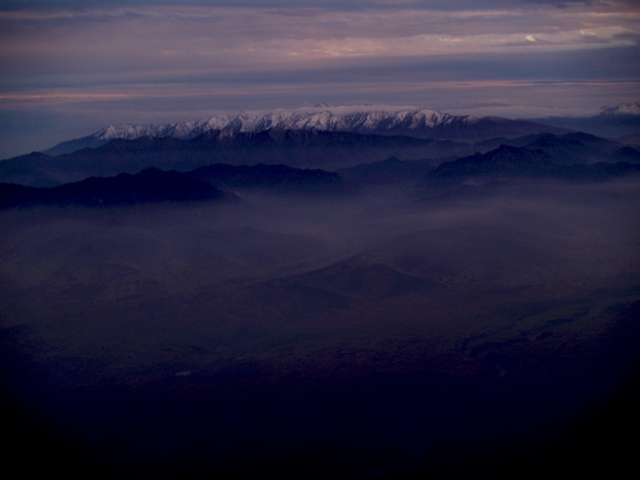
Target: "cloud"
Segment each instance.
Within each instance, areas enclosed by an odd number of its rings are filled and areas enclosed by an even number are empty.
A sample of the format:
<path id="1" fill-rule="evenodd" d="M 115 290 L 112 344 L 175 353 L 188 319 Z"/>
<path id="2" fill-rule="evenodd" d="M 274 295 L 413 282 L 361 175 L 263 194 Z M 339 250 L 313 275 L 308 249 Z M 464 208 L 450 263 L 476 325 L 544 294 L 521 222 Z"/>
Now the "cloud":
<path id="1" fill-rule="evenodd" d="M 560 10 L 552 6 L 535 4 L 533 9 L 504 9 L 429 11 L 411 9 L 424 2 L 411 2 L 391 11 L 371 9 L 350 11 L 312 8 L 285 9 L 235 8 L 199 6 L 123 7 L 105 9 L 63 10 L 25 10 L 0 12 L 0 94 L 35 88 L 98 85 L 113 88 L 124 85 L 191 82 L 217 75 L 272 71 L 286 74 L 300 69 L 321 68 L 325 69 L 361 58 L 373 62 L 395 57 L 431 58 L 437 56 L 550 52 L 637 46 L 640 35 L 640 14 L 621 7 L 580 5 Z M 460 7 L 466 2 L 453 2 Z"/>
<path id="2" fill-rule="evenodd" d="M 400 9 L 391 12 L 374 10 L 344 11 L 321 9 L 299 9 L 294 11 L 278 9 L 192 7 L 146 7 L 116 8 L 108 10 L 37 12 L 28 11 L 5 12 L 0 15 L 0 26 L 3 30 L 0 54 L 5 65 L 41 68 L 44 74 L 53 69 L 81 72 L 138 68 L 151 72 L 170 69 L 183 71 L 198 66 L 249 70 L 269 64 L 277 68 L 318 60 L 360 56 L 436 55 L 458 53 L 491 52 L 526 46 L 544 50 L 585 48 L 585 44 L 631 45 L 640 33 L 639 16 L 621 12 L 602 12 L 589 8 L 578 8 L 549 15 L 548 8 L 532 11 L 507 10 L 471 10 L 448 12 L 431 12 Z"/>
<path id="3" fill-rule="evenodd" d="M 550 5 L 555 7 L 568 8 L 577 5 L 595 5 L 614 6 L 625 5 L 632 6 L 638 2 L 632 0 L 484 0 L 480 3 L 476 0 L 326 0 L 322 2 L 322 8 L 329 8 L 338 10 L 387 9 L 409 8 L 416 9 L 453 11 L 458 10 L 503 8 L 519 8 L 523 6 Z M 179 6 L 237 7 L 266 8 L 303 8 L 318 7 L 318 2 L 311 0 L 58 0 L 54 1 L 46 0 L 4 0 L 0 8 L 17 10 L 22 9 L 38 10 L 71 9 L 79 10 L 117 6 L 164 6 L 168 5 Z"/>

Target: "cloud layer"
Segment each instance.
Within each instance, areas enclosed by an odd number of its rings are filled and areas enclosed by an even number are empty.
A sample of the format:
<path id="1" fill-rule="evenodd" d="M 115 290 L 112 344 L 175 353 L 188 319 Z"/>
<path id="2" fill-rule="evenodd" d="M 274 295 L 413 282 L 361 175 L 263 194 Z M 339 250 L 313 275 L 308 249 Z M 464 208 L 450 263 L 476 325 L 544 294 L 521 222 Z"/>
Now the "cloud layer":
<path id="1" fill-rule="evenodd" d="M 136 2 L 132 7 L 104 2 L 8 2 L 0 11 L 0 110 L 2 124 L 25 115 L 77 118 L 81 113 L 93 126 L 114 121 L 176 121 L 209 111 L 298 106 L 325 101 L 340 103 L 377 102 L 411 104 L 454 111 L 466 108 L 481 109 L 470 113 L 512 113 L 525 116 L 553 110 L 577 113 L 595 110 L 602 105 L 636 100 L 639 91 L 640 9 L 629 2 L 585 2 L 507 1 L 472 2 L 394 1 L 331 3 L 316 9 L 308 2 L 296 1 L 264 2 L 257 1 L 231 2 Z M 121 118 L 132 110 L 133 118 Z"/>

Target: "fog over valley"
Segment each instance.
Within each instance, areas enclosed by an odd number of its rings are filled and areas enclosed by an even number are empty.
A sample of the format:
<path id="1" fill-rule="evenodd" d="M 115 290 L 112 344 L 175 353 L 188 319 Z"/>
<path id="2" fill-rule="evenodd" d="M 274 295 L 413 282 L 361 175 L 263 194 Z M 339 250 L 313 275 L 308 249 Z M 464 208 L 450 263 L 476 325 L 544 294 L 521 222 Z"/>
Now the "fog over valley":
<path id="1" fill-rule="evenodd" d="M 374 185 L 349 195 L 241 189 L 236 200 L 163 201 L 104 206 L 69 203 L 4 209 L 2 249 L 3 342 L 15 358 L 6 383 L 10 392 L 39 417 L 54 419 L 68 438 L 82 438 L 82 455 L 110 468 L 147 472 L 150 466 L 174 473 L 204 468 L 240 474 L 270 469 L 288 477 L 310 467 L 320 474 L 349 478 L 369 472 L 429 472 L 448 457 L 450 449 L 461 449 L 471 463 L 502 450 L 507 462 L 548 441 L 621 388 L 637 363 L 635 348 L 640 277 L 639 182 L 636 174 L 604 182 L 526 179 L 479 183 L 442 194 L 441 186 Z M 524 442 L 521 450 L 508 448 L 509 439 Z"/>

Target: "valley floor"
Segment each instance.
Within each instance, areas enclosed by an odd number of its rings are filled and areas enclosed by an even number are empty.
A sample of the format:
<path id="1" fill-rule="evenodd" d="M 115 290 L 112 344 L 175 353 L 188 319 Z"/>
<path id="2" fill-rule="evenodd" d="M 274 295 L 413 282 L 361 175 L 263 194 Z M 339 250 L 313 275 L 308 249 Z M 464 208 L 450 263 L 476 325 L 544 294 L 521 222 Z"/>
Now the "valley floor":
<path id="1" fill-rule="evenodd" d="M 1 334 L 4 397 L 21 423 L 14 432 L 42 435 L 32 448 L 60 448 L 60 461 L 112 469 L 120 475 L 195 476 L 204 472 L 226 476 L 274 472 L 285 478 L 401 478 L 415 475 L 462 476 L 477 466 L 503 474 L 540 454 L 540 466 L 590 421 L 595 425 L 610 412 L 639 366 L 636 346 L 640 337 L 640 181 L 632 179 L 588 184 L 540 183 L 503 188 L 490 195 L 416 201 L 416 192 L 382 190 L 366 196 L 337 199 L 246 197 L 241 204 L 189 203 L 106 208 L 42 207 L 1 211 L 0 251 Z"/>

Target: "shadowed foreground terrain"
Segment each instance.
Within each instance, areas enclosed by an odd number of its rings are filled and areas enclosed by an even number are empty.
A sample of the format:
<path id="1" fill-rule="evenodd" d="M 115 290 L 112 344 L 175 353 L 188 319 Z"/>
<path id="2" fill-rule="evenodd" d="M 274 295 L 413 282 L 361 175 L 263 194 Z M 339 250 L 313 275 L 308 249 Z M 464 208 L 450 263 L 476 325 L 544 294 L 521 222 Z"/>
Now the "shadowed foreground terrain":
<path id="1" fill-rule="evenodd" d="M 395 191 L 348 198 L 290 198 L 247 195 L 242 203 L 163 203 L 101 208 L 43 206 L 0 211 L 3 234 L 0 241 L 0 314 L 4 396 L 13 414 L 16 451 L 55 452 L 52 468 L 74 473 L 105 470 L 121 476 L 262 475 L 272 472 L 283 478 L 391 478 L 464 476 L 486 470 L 506 477 L 540 473 L 559 459 L 566 473 L 603 466 L 595 457 L 623 466 L 627 452 L 614 436 L 618 423 L 638 427 L 628 418 L 619 418 L 635 393 L 631 381 L 638 366 L 640 295 L 640 184 L 635 177 L 601 183 L 523 182 L 481 195 L 416 201 Z"/>

